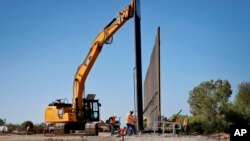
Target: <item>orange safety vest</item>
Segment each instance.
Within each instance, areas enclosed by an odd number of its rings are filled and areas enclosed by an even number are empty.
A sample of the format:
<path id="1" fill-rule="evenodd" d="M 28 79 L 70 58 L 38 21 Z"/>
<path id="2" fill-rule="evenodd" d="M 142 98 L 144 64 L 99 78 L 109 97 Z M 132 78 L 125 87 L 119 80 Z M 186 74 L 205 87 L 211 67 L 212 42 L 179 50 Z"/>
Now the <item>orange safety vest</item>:
<path id="1" fill-rule="evenodd" d="M 175 123 L 178 123 L 178 118 L 177 116 L 174 120 Z"/>
<path id="2" fill-rule="evenodd" d="M 113 124 L 115 124 L 115 118 L 113 117 L 110 118 L 110 123 Z"/>
<path id="3" fill-rule="evenodd" d="M 188 122 L 188 119 L 186 117 L 183 121 L 183 126 L 187 126 Z"/>
<path id="4" fill-rule="evenodd" d="M 128 123 L 132 125 L 135 125 L 135 121 L 136 122 L 132 115 L 130 114 L 128 114 L 126 118 L 127 122 Z"/>

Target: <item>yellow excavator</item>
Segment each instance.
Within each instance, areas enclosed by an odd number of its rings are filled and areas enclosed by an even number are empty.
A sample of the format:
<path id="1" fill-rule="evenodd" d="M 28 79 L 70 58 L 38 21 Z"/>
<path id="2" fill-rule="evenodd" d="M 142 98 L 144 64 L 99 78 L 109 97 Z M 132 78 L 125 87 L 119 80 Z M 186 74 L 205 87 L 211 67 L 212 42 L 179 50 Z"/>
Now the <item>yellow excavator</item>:
<path id="1" fill-rule="evenodd" d="M 51 103 L 46 107 L 45 112 L 44 118 L 46 123 L 54 126 L 54 133 L 59 134 L 70 133 L 79 130 L 84 130 L 86 134 L 98 135 L 98 128 L 97 124 L 99 120 L 99 108 L 101 105 L 98 100 L 95 99 L 95 94 L 90 94 L 86 97 L 84 96 L 85 82 L 88 75 L 91 69 L 103 47 L 103 45 L 108 43 L 112 40 L 112 36 L 124 25 L 124 23 L 134 16 L 134 8 L 135 2 L 132 0 L 130 4 L 120 11 L 118 17 L 113 19 L 104 29 L 100 32 L 92 43 L 91 47 L 86 57 L 82 63 L 78 68 L 75 75 L 73 85 L 73 97 L 72 104 L 68 103 L 66 99 L 58 99 Z"/>

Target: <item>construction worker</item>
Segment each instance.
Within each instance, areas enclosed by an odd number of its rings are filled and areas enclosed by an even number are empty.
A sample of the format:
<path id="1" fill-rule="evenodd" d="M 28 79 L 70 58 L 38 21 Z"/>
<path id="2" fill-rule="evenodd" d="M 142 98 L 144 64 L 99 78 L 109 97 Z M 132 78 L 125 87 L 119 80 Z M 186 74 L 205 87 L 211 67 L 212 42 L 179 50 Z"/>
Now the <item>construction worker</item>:
<path id="1" fill-rule="evenodd" d="M 177 123 L 179 122 L 178 116 L 177 115 L 174 119 L 174 122 Z"/>
<path id="2" fill-rule="evenodd" d="M 84 114 L 84 116 L 87 121 L 90 121 L 91 116 L 91 112 L 89 106 L 87 105 L 85 105 L 84 111 L 85 109 Z"/>
<path id="3" fill-rule="evenodd" d="M 173 120 L 173 134 L 179 136 L 179 119 L 177 115 Z"/>
<path id="4" fill-rule="evenodd" d="M 184 117 L 183 122 L 183 126 L 185 134 L 188 135 L 189 131 L 188 127 L 189 121 L 188 117 Z"/>
<path id="5" fill-rule="evenodd" d="M 26 129 L 26 134 L 29 135 L 30 135 L 30 130 L 29 132 L 30 128 L 30 125 L 28 125 Z"/>
<path id="6" fill-rule="evenodd" d="M 47 123 L 45 123 L 44 126 L 43 134 L 46 135 L 44 134 L 49 133 L 49 124 Z"/>
<path id="7" fill-rule="evenodd" d="M 147 128 L 147 119 L 148 118 L 144 117 L 143 124 L 144 130 L 148 129 Z"/>
<path id="8" fill-rule="evenodd" d="M 132 110 L 127 114 L 126 118 L 126 122 L 127 128 L 126 129 L 126 133 L 127 135 L 129 130 L 132 131 L 132 134 L 136 135 L 136 127 L 135 129 L 136 120 L 133 116 L 133 112 L 134 113 Z"/>
<path id="9" fill-rule="evenodd" d="M 111 130 L 111 135 L 114 135 L 115 129 L 115 119 L 116 117 L 114 113 L 109 119 Z"/>

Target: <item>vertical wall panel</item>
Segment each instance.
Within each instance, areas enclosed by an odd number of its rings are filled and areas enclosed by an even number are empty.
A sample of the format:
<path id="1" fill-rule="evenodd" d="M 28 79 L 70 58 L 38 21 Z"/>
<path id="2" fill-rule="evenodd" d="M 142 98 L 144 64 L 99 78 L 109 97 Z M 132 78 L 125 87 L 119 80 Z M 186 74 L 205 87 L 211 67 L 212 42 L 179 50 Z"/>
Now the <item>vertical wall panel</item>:
<path id="1" fill-rule="evenodd" d="M 147 70 L 146 77 L 144 83 L 144 117 L 148 118 L 147 119 L 147 128 L 149 129 L 153 129 L 159 125 L 156 123 L 159 123 L 161 115 L 161 105 L 160 101 L 161 101 L 160 82 L 160 27 L 158 27 L 155 41 L 155 45 L 154 45 L 150 60 L 150 63 Z"/>

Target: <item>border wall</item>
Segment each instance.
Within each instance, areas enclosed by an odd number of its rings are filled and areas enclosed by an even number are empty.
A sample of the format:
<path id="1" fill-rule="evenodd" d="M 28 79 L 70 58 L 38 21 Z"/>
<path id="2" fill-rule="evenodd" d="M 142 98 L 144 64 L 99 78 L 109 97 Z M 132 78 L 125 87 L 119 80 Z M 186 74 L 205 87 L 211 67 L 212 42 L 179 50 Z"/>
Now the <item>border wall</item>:
<path id="1" fill-rule="evenodd" d="M 159 127 L 161 125 L 153 124 L 156 123 L 160 123 L 161 119 L 161 105 L 160 76 L 160 27 L 158 27 L 154 46 L 151 54 L 150 61 L 146 74 L 145 80 L 144 83 L 144 109 L 143 111 L 144 115 L 144 119 L 146 116 L 147 122 L 145 123 L 147 129 L 151 130 Z"/>

